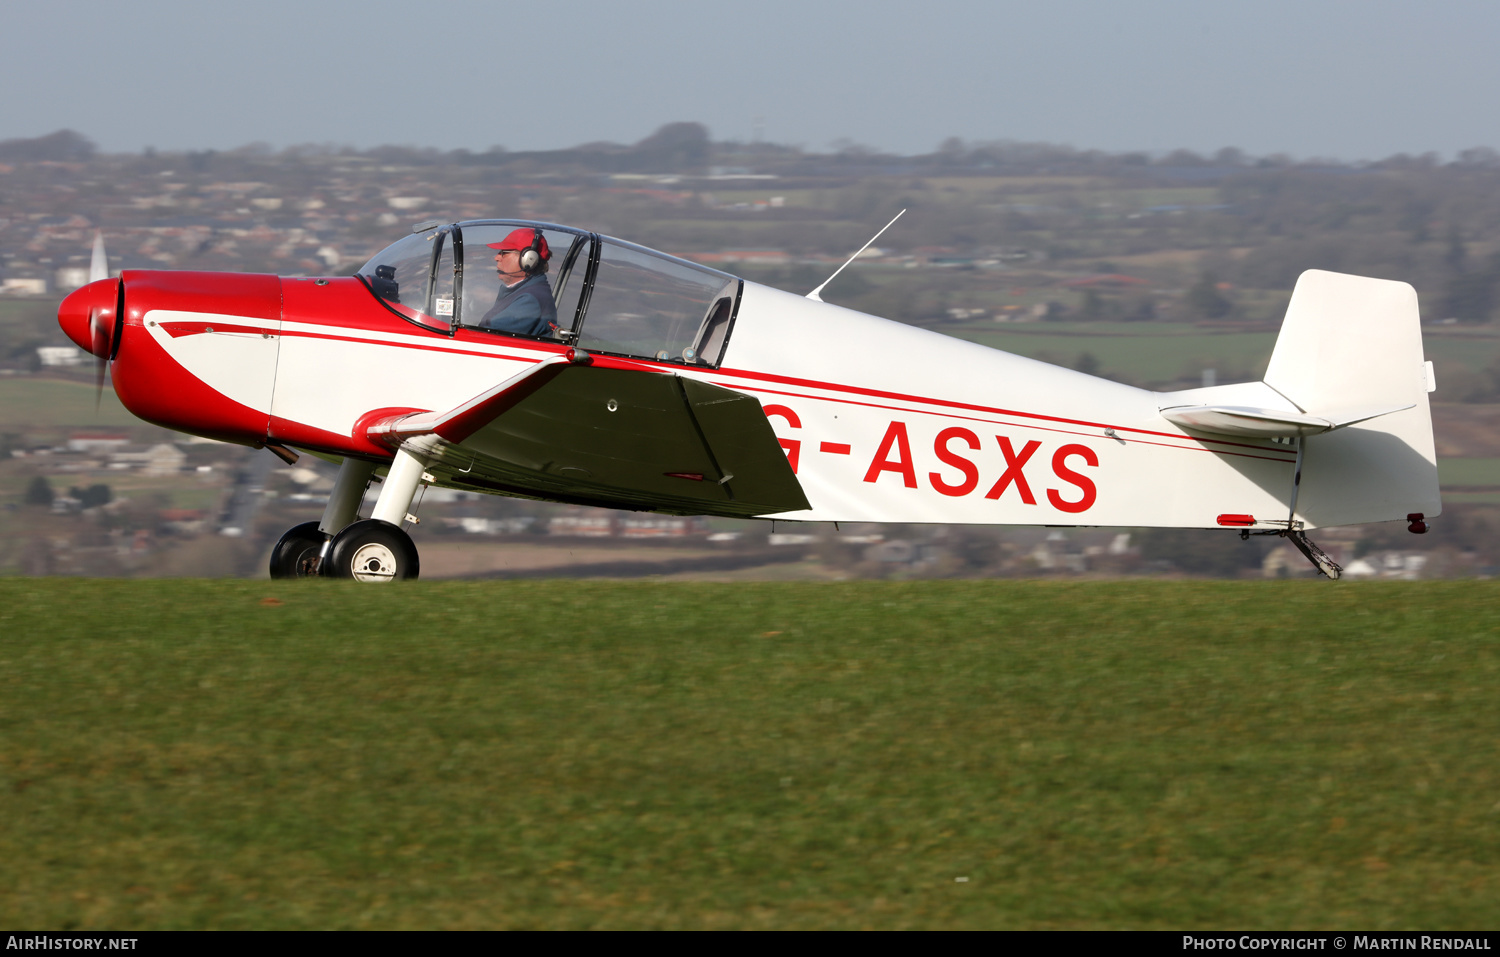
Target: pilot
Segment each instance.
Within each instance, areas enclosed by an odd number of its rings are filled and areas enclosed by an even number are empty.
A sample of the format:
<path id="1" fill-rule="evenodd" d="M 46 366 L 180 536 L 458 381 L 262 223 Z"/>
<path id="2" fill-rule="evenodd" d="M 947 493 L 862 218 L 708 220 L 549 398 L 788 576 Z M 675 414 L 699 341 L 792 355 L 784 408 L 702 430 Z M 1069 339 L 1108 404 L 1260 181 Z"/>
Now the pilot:
<path id="1" fill-rule="evenodd" d="M 487 244 L 489 248 L 496 250 L 495 263 L 502 286 L 494 304 L 476 324 L 483 328 L 515 334 L 540 337 L 556 335 L 558 330 L 555 302 L 546 276 L 551 253 L 545 238 L 538 230 L 519 227 L 499 242 Z"/>

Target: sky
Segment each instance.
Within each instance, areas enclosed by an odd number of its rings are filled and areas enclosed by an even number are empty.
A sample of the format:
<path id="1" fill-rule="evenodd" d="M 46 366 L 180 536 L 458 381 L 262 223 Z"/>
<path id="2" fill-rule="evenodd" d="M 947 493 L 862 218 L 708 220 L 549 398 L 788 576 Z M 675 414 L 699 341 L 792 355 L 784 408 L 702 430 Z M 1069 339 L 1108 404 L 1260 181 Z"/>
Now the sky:
<path id="1" fill-rule="evenodd" d="M 52 0 L 5 5 L 0 29 L 0 140 L 73 128 L 109 151 L 227 149 L 251 143 L 464 148 L 552 149 L 594 141 L 636 142 L 667 121 L 702 121 L 716 140 L 763 139 L 823 151 L 844 140 L 903 155 L 930 152 L 946 138 L 1047 142 L 1108 151 L 1239 148 L 1250 154 L 1353 160 L 1500 145 L 1494 99 L 1500 87 L 1500 4 L 1489 0 L 1243 0 L 1132 0 L 1128 2 L 969 0 L 758 0 L 754 3 L 566 0 L 562 2 L 338 0 L 138 0 L 134 3 Z"/>

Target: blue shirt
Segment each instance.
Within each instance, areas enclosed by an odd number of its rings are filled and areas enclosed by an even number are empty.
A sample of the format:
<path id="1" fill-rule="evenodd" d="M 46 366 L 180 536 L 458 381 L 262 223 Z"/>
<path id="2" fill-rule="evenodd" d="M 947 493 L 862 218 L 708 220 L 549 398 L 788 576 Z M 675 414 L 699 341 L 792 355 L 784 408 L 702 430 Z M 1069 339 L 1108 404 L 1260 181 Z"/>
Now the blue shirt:
<path id="1" fill-rule="evenodd" d="M 476 324 L 483 328 L 520 335 L 541 337 L 551 335 L 556 328 L 557 312 L 551 289 L 545 276 L 538 274 L 527 278 L 513 287 L 502 288 L 495 303 Z"/>

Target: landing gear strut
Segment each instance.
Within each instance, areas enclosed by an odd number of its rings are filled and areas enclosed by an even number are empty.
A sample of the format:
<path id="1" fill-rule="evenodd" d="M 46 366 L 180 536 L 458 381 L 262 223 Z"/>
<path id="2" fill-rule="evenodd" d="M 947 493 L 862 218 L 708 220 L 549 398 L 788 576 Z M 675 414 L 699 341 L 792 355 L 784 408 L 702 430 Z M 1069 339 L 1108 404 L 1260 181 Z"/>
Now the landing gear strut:
<path id="1" fill-rule="evenodd" d="M 1295 441 L 1296 453 L 1288 516 L 1283 530 L 1252 532 L 1246 530 L 1241 532 L 1241 539 L 1247 539 L 1252 534 L 1260 535 L 1273 534 L 1287 538 L 1312 564 L 1324 576 L 1332 580 L 1338 580 L 1342 575 L 1343 568 L 1307 537 L 1303 529 L 1303 524 L 1296 519 L 1305 452 L 1305 437 L 1298 434 Z"/>
<path id="2" fill-rule="evenodd" d="M 1286 538 L 1306 557 L 1321 574 L 1332 580 L 1337 580 L 1342 576 L 1343 568 L 1307 537 L 1305 532 L 1300 528 L 1257 531 L 1253 532 L 1247 529 L 1240 531 L 1241 540 L 1246 540 L 1253 535 L 1273 535 Z"/>

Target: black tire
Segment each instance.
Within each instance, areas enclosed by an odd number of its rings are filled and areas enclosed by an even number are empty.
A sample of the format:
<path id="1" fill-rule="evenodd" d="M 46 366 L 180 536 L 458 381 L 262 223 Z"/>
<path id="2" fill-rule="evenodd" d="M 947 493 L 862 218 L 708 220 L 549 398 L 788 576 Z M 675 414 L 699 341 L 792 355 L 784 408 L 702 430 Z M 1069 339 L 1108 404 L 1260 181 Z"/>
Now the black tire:
<path id="1" fill-rule="evenodd" d="M 273 549 L 270 560 L 270 578 L 275 579 L 287 579 L 318 576 L 319 554 L 328 536 L 319 530 L 319 522 L 309 522 L 294 527 L 284 534 Z"/>
<path id="2" fill-rule="evenodd" d="M 349 525 L 335 536 L 322 573 L 331 577 L 369 582 L 381 582 L 417 579 L 419 572 L 419 561 L 416 547 L 407 533 L 398 526 L 379 520 L 367 519 Z"/>

